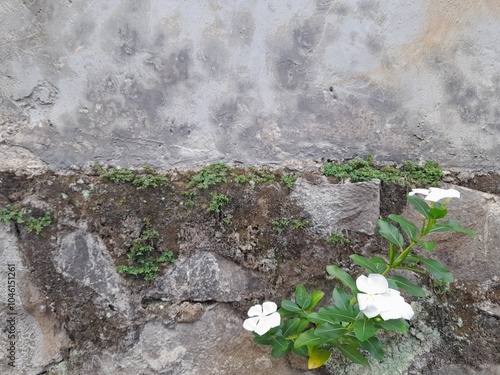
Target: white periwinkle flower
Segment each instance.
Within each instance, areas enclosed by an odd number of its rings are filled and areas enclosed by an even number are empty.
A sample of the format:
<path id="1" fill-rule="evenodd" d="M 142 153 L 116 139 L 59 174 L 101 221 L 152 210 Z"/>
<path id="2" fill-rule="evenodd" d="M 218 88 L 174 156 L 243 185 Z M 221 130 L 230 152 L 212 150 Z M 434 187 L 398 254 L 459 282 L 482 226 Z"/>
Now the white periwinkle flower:
<path id="1" fill-rule="evenodd" d="M 367 277 L 362 275 L 357 278 L 356 283 L 357 288 L 363 293 L 357 293 L 357 298 L 361 312 L 370 319 L 380 314 L 387 306 L 390 298 L 391 297 L 385 294 L 388 288 L 388 283 L 384 276 L 377 274 L 371 274 Z"/>
<path id="2" fill-rule="evenodd" d="M 263 335 L 271 329 L 280 325 L 281 321 L 280 315 L 277 311 L 277 307 L 276 303 L 272 302 L 264 302 L 262 305 L 258 304 L 253 306 L 248 310 L 248 314 L 249 318 L 244 321 L 243 326 L 246 330 L 255 332 L 259 335 Z"/>
<path id="3" fill-rule="evenodd" d="M 408 195 L 420 194 L 425 195 L 424 199 L 429 201 L 436 202 L 442 199 L 453 198 L 460 198 L 460 192 L 456 190 L 452 189 L 448 189 L 434 188 L 432 187 L 428 189 L 413 189 Z"/>
<path id="4" fill-rule="evenodd" d="M 388 283 L 384 276 L 377 274 L 371 274 L 367 277 L 363 275 L 356 280 L 356 285 L 359 290 L 365 293 L 358 293 L 357 298 L 360 310 L 366 317 L 371 318 L 380 315 L 383 320 L 399 319 L 402 318 L 408 320 L 412 318 L 414 314 L 413 310 L 409 304 L 405 302 L 403 297 L 401 297 L 399 291 L 388 287 Z"/>

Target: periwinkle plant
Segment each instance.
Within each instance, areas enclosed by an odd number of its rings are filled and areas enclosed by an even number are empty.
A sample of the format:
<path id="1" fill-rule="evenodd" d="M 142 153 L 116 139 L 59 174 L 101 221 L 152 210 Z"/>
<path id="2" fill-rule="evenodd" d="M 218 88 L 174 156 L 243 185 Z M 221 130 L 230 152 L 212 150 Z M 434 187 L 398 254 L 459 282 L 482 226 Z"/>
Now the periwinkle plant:
<path id="1" fill-rule="evenodd" d="M 375 336 L 379 330 L 406 332 L 409 326 L 408 322 L 414 315 L 411 305 L 406 302 L 399 289 L 415 297 L 424 297 L 426 292 L 402 275 L 388 275 L 393 269 L 419 273 L 429 272 L 435 279 L 445 282 L 453 281 L 453 274 L 436 260 L 413 253 L 413 249 L 417 245 L 429 252 L 437 246 L 435 242 L 427 241 L 425 237 L 432 233 L 452 231 L 474 236 L 474 232 L 464 228 L 455 220 L 446 220 L 448 213 L 446 207 L 452 198 L 460 198 L 459 192 L 452 189 L 429 188 L 431 189 L 415 189 L 407 196 L 408 202 L 424 218 L 419 226 L 400 215 L 389 215 L 388 220 L 381 219 L 378 223 L 378 233 L 389 241 L 388 253 L 386 258 L 376 256 L 369 258 L 354 254 L 350 256 L 351 260 L 366 271 L 368 276 L 360 275 L 355 282 L 350 275 L 339 267 L 334 265 L 326 266 L 327 273 L 341 282 L 345 288 L 335 287 L 333 291 L 333 305 L 314 310 L 324 295 L 323 291 L 315 291 L 308 295 L 304 285 L 298 285 L 295 290 L 294 300 L 284 300 L 276 313 L 276 303 L 268 301 L 250 308 L 243 328 L 254 332 L 254 343 L 272 346 L 271 356 L 279 358 L 291 352 L 308 357 L 308 368 L 313 369 L 322 366 L 329 358 L 333 349 L 337 349 L 352 362 L 369 366 L 365 351 L 381 362 L 384 358 L 384 344 Z M 420 198 L 417 194 L 424 194 L 424 199 Z"/>

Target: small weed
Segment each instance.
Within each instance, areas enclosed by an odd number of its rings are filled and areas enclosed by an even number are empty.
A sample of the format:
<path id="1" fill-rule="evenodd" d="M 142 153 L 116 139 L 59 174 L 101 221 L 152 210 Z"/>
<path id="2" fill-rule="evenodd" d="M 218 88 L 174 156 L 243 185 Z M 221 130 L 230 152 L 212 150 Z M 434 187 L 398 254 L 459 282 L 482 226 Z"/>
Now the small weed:
<path id="1" fill-rule="evenodd" d="M 22 224 L 26 225 L 26 230 L 31 233 L 31 232 L 35 232 L 38 236 L 44 229 L 52 224 L 52 214 L 46 211 L 42 217 L 36 218 L 32 216 L 26 217 L 26 210 L 16 205 L 8 205 L 0 210 L 0 222 L 13 222 L 17 224 Z"/>
<path id="2" fill-rule="evenodd" d="M 143 190 L 148 188 L 165 187 L 169 185 L 169 181 L 167 177 L 157 173 L 153 168 L 146 164 L 143 167 L 144 172 L 142 174 L 132 171 L 129 167 L 119 168 L 110 168 L 106 170 L 96 162 L 94 166 L 102 179 L 107 179 L 116 183 L 131 183 L 139 190 Z"/>
<path id="3" fill-rule="evenodd" d="M 292 220 L 291 223 L 292 229 L 304 229 L 308 227 L 309 227 L 310 224 L 308 220 L 300 220 L 294 219 L 296 220 Z"/>
<path id="4" fill-rule="evenodd" d="M 0 222 L 11 222 L 11 221 L 18 224 L 21 224 L 25 222 L 24 216 L 25 214 L 25 210 L 20 207 L 16 205 L 15 205 L 10 204 L 0 210 Z"/>
<path id="5" fill-rule="evenodd" d="M 283 174 L 280 181 L 283 185 L 289 189 L 292 189 L 298 177 L 296 174 Z"/>
<path id="6" fill-rule="evenodd" d="M 452 292 L 450 285 L 450 283 L 432 278 L 432 284 L 434 292 L 437 295 L 450 295 Z"/>
<path id="7" fill-rule="evenodd" d="M 239 183 L 244 183 L 248 182 L 252 179 L 251 176 L 245 174 L 241 174 L 231 173 L 231 175 L 233 179 L 234 182 Z"/>
<path id="8" fill-rule="evenodd" d="M 405 186 L 422 186 L 437 185 L 443 176 L 440 165 L 436 162 L 428 161 L 423 166 L 407 161 L 403 163 L 403 167 L 399 169 L 392 167 L 383 167 L 378 169 L 374 166 L 373 159 L 370 155 L 366 160 L 362 159 L 355 159 L 343 164 L 337 163 L 326 163 L 323 168 L 324 175 L 344 179 L 348 178 L 353 182 L 367 181 L 373 179 L 379 179 L 384 182 L 389 183 L 396 183 Z"/>
<path id="9" fill-rule="evenodd" d="M 207 209 L 209 212 L 213 212 L 220 213 L 222 208 L 223 207 L 229 203 L 229 198 L 228 196 L 224 194 L 220 194 L 212 193 L 211 196 L 211 202 L 209 208 Z"/>
<path id="10" fill-rule="evenodd" d="M 138 190 L 143 190 L 152 187 L 152 188 L 159 187 L 165 187 L 169 185 L 169 181 L 167 177 L 159 174 L 152 168 L 148 165 L 144 165 L 143 167 L 145 174 L 137 175 L 132 182 L 134 186 L 136 186 Z"/>
<path id="11" fill-rule="evenodd" d="M 217 163 L 205 167 L 201 169 L 199 173 L 191 177 L 191 179 L 187 186 L 189 188 L 195 187 L 199 189 L 205 189 L 212 185 L 214 185 L 228 181 L 227 180 L 227 173 L 229 169 L 224 163 Z"/>
<path id="12" fill-rule="evenodd" d="M 249 170 L 251 173 L 252 178 L 251 178 L 255 183 L 274 182 L 276 179 L 276 175 L 272 172 L 268 170 L 262 169 L 264 170 L 258 170 L 257 168 L 251 167 L 250 166 Z"/>
<path id="13" fill-rule="evenodd" d="M 187 198 L 182 203 L 183 206 L 188 207 L 194 207 L 195 204 L 194 199 L 195 198 L 197 194 L 196 191 L 195 191 L 191 190 L 193 191 L 189 191 L 181 192 L 182 197 L 183 196 Z"/>
<path id="14" fill-rule="evenodd" d="M 280 234 L 287 229 L 287 228 L 290 223 L 290 221 L 285 219 L 280 219 L 282 220 L 276 220 L 272 221 L 272 230 L 277 233 Z"/>
<path id="15" fill-rule="evenodd" d="M 326 241 L 332 244 L 349 244 L 351 241 L 343 235 L 339 233 L 332 233 L 328 239 Z"/>
<path id="16" fill-rule="evenodd" d="M 52 223 L 52 215 L 50 212 L 46 212 L 43 216 L 39 218 L 29 217 L 26 230 L 30 233 L 34 231 L 37 235 L 41 233 L 42 232 L 44 228 L 49 227 Z"/>
<path id="17" fill-rule="evenodd" d="M 159 233 L 151 228 L 151 224 L 149 219 L 144 219 L 144 227 L 140 237 L 134 240 L 133 241 L 128 253 L 127 256 L 131 261 L 132 265 L 121 265 L 117 267 L 117 272 L 140 277 L 147 281 L 156 279 L 160 270 L 159 265 L 165 263 L 173 263 L 175 259 L 174 255 L 170 250 L 157 257 L 154 256 L 156 243 L 159 237 Z"/>
<path id="18" fill-rule="evenodd" d="M 227 225 L 231 225 L 232 223 L 232 219 L 230 217 L 226 217 L 222 219 L 223 223 Z"/>

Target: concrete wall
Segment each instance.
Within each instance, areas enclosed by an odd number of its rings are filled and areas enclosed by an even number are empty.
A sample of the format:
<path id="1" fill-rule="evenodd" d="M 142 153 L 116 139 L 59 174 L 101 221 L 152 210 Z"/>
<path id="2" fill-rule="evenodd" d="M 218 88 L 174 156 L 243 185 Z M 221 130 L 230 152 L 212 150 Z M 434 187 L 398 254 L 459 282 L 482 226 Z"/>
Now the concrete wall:
<path id="1" fill-rule="evenodd" d="M 217 161 L 238 161 L 256 164 L 298 159 L 343 158 L 372 153 L 380 160 L 436 160 L 448 167 L 493 169 L 498 165 L 500 152 L 500 87 L 500 3 L 496 0 L 323 0 L 311 1 L 217 0 L 195 1 L 167 0 L 1 0 L 0 7 L 0 150 L 7 156 L 14 147 L 54 170 L 93 160 L 121 165 L 139 165 L 147 162 L 157 167 L 188 166 Z"/>

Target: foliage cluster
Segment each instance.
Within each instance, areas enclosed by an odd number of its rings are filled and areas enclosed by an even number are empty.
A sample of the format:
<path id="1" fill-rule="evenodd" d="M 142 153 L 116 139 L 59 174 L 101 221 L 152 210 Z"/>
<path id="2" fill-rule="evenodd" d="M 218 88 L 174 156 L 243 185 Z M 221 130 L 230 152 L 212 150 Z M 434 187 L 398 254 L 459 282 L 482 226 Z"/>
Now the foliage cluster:
<path id="1" fill-rule="evenodd" d="M 16 205 L 10 204 L 0 210 L 0 222 L 13 222 L 17 224 L 21 224 L 25 225 L 28 232 L 34 232 L 37 234 L 41 234 L 44 229 L 48 227 L 52 224 L 52 214 L 49 212 L 45 212 L 42 217 L 37 217 L 31 216 L 26 217 L 26 210 Z"/>
<path id="2" fill-rule="evenodd" d="M 147 164 L 143 166 L 143 172 L 141 173 L 136 172 L 127 167 L 121 168 L 112 168 L 105 169 L 96 162 L 95 167 L 102 179 L 106 179 L 118 183 L 130 183 L 135 186 L 139 190 L 143 190 L 148 188 L 163 187 L 169 186 L 169 181 L 167 177 L 158 173 L 151 167 Z"/>
<path id="3" fill-rule="evenodd" d="M 281 219 L 279 220 L 274 220 L 271 222 L 272 228 L 273 231 L 279 234 L 280 234 L 289 228 L 296 229 L 303 229 L 308 228 L 310 224 L 308 220 L 304 219 L 290 219 L 292 220 L 285 219 Z"/>
<path id="4" fill-rule="evenodd" d="M 195 187 L 199 189 L 206 189 L 210 186 L 225 182 L 227 182 L 227 175 L 229 168 L 226 164 L 222 163 L 216 163 L 202 168 L 198 173 L 191 177 L 190 181 L 187 186 L 189 188 Z"/>
<path id="5" fill-rule="evenodd" d="M 372 157 L 368 157 L 365 159 L 355 159 L 345 163 L 325 163 L 323 167 L 323 175 L 330 176 L 342 179 L 349 179 L 354 182 L 359 182 L 374 179 L 379 179 L 384 182 L 391 183 L 395 183 L 406 186 L 436 186 L 444 175 L 438 162 L 428 161 L 422 166 L 406 160 L 401 168 L 387 167 L 377 168 L 374 164 Z"/>
<path id="6" fill-rule="evenodd" d="M 230 200 L 228 196 L 224 194 L 211 193 L 211 200 L 210 205 L 207 210 L 210 212 L 221 213 L 221 209 L 226 205 L 228 204 Z"/>
<path id="7" fill-rule="evenodd" d="M 118 272 L 139 277 L 147 281 L 156 279 L 160 270 L 160 265 L 166 263 L 172 263 L 176 260 L 172 251 L 168 251 L 156 257 L 156 244 L 159 237 L 158 231 L 152 229 L 150 219 L 144 219 L 144 227 L 139 238 L 133 240 L 127 256 L 131 263 L 127 265 L 121 265 L 117 267 Z"/>
<path id="8" fill-rule="evenodd" d="M 326 241 L 332 244 L 349 244 L 351 241 L 343 235 L 340 233 L 332 233 Z"/>

